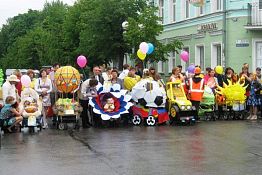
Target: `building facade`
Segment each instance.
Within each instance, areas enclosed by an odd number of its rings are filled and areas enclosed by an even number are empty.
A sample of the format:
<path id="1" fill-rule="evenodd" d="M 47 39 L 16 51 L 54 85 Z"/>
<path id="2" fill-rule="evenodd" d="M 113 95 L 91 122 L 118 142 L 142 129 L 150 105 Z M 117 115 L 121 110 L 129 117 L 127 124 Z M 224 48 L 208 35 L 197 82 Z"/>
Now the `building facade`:
<path id="1" fill-rule="evenodd" d="M 166 43 L 170 42 L 174 39 L 180 39 L 184 44 L 183 49 L 189 52 L 190 57 L 189 62 L 186 63 L 180 60 L 179 55 L 175 53 L 170 53 L 167 62 L 159 62 L 157 66 L 159 72 L 167 75 L 171 73 L 173 67 L 177 65 L 182 65 L 184 70 L 192 63 L 199 65 L 203 68 L 208 67 L 214 68 L 217 65 L 221 65 L 224 67 L 232 67 L 236 72 L 240 72 L 243 63 L 249 63 L 251 71 L 254 71 L 256 67 L 262 67 L 262 0 L 203 0 L 203 6 L 197 7 L 192 5 L 192 1 L 195 2 L 198 0 L 155 0 L 154 3 L 159 9 L 159 16 L 163 19 L 162 23 L 165 29 L 158 39 Z"/>

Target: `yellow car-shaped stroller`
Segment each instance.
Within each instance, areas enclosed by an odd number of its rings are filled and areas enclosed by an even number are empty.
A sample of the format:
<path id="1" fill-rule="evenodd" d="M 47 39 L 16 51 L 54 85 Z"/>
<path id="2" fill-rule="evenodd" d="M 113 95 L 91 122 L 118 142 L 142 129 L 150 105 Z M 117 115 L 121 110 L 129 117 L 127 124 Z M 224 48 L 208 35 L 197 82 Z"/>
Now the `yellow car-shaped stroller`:
<path id="1" fill-rule="evenodd" d="M 184 91 L 184 87 L 182 86 L 181 81 L 177 81 L 175 82 L 168 82 L 166 85 L 167 99 L 168 97 L 167 104 L 167 108 L 169 112 L 170 120 L 170 124 L 178 123 L 187 124 L 194 124 L 195 122 L 196 111 L 194 106 L 192 106 L 192 104 L 187 98 Z"/>

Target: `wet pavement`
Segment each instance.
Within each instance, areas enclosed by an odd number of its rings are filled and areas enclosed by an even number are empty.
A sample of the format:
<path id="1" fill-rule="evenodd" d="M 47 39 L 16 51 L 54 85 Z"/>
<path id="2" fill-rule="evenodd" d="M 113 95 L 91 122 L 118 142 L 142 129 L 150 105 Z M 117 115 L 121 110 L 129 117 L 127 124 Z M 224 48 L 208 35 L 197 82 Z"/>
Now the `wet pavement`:
<path id="1" fill-rule="evenodd" d="M 214 122 L 204 122 L 198 123 L 194 126 L 172 126 L 113 128 L 99 129 L 95 128 L 85 129 L 78 131 L 69 130 L 65 131 L 60 131 L 53 129 L 48 129 L 36 134 L 29 134 L 26 130 L 22 133 L 8 134 L 3 137 L 2 142 L 2 148 L 0 151 L 0 175 L 18 174 L 21 175 L 33 174 L 42 175 L 84 175 L 88 174 L 103 175 L 122 175 L 126 174 L 149 175 L 157 174 L 166 175 L 172 174 L 187 175 L 191 174 L 198 175 L 210 175 L 214 174 L 223 175 L 248 175 L 261 174 L 262 170 L 262 123 L 258 122 L 238 121 L 218 121 Z"/>

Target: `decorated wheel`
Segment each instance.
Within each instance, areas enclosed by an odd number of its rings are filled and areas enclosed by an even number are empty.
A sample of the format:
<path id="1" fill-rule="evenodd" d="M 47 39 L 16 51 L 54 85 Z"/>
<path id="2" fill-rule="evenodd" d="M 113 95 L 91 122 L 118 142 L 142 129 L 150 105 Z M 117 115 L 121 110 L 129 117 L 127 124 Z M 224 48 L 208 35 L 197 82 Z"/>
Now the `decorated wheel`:
<path id="1" fill-rule="evenodd" d="M 66 124 L 62 123 L 59 123 L 58 128 L 60 130 L 65 130 L 67 128 Z"/>
<path id="2" fill-rule="evenodd" d="M 146 120 L 147 125 L 150 126 L 154 126 L 156 123 L 156 121 L 154 117 L 153 116 L 149 116 Z"/>
<path id="3" fill-rule="evenodd" d="M 132 121 L 133 124 L 137 126 L 141 124 L 142 122 L 142 118 L 138 115 L 134 115 Z"/>

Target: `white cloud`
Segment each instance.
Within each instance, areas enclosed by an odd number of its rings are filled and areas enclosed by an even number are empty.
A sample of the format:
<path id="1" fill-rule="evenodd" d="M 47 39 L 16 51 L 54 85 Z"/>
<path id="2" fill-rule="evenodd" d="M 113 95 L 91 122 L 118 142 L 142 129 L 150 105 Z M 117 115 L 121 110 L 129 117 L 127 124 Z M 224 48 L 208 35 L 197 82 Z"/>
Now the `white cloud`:
<path id="1" fill-rule="evenodd" d="M 26 13 L 29 9 L 38 10 L 42 9 L 45 2 L 51 2 L 55 0 L 0 0 L 0 29 L 2 25 L 6 23 L 6 21 L 8 18 L 13 17 L 19 14 Z M 68 4 L 69 5 L 73 5 L 76 0 L 62 0 L 63 2 Z"/>

